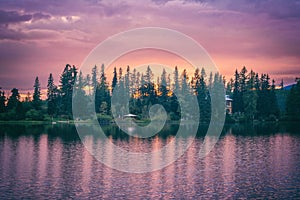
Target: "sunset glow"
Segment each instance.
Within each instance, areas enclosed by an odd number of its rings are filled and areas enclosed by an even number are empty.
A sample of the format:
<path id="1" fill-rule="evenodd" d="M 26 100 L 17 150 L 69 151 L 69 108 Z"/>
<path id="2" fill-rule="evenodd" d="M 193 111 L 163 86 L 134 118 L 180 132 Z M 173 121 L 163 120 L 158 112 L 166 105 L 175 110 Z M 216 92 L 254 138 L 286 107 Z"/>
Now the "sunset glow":
<path id="1" fill-rule="evenodd" d="M 137 2 L 131 1 L 92 1 L 82 0 L 74 2 L 69 0 L 60 2 L 44 2 L 33 0 L 22 3 L 15 1 L 2 0 L 0 4 L 1 8 L 0 13 L 0 86 L 6 90 L 16 87 L 23 91 L 32 89 L 34 78 L 39 75 L 42 88 L 46 88 L 48 73 L 53 73 L 56 84 L 64 66 L 68 63 L 79 67 L 90 51 L 98 44 L 110 36 L 130 29 L 151 26 L 169 28 L 179 31 L 194 39 L 207 50 L 223 75 L 228 79 L 233 75 L 235 69 L 244 66 L 259 73 L 269 73 L 271 77 L 276 79 L 278 85 L 280 80 L 284 79 L 285 84 L 293 83 L 295 78 L 300 75 L 300 48 L 300 22 L 299 18 L 300 9 L 299 2 L 295 0 L 270 2 L 266 1 L 251 2 L 247 1 L 187 1 L 149 0 Z M 154 56 L 153 52 L 144 52 L 144 56 L 136 56 L 123 58 L 114 64 L 118 67 L 130 65 L 132 68 L 142 63 L 166 61 L 162 63 L 173 67 L 177 65 L 181 69 L 187 66 L 177 59 L 172 59 L 165 53 L 159 53 Z"/>

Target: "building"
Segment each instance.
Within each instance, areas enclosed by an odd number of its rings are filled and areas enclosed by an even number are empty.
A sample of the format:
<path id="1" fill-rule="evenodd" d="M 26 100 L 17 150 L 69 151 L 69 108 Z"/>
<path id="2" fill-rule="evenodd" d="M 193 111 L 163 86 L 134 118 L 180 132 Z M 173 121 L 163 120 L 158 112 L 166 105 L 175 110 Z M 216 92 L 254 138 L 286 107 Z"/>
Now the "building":
<path id="1" fill-rule="evenodd" d="M 232 114 L 232 102 L 233 100 L 228 96 L 230 95 L 225 95 L 226 105 L 226 113 L 228 114 Z"/>

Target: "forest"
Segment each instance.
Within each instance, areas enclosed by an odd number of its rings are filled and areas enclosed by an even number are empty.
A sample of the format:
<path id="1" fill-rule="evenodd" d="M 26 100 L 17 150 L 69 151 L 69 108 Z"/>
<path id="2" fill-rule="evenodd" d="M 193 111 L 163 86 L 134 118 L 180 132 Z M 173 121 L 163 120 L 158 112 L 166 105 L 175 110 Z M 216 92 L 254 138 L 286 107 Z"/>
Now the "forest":
<path id="1" fill-rule="evenodd" d="M 169 121 L 177 121 L 183 118 L 190 121 L 194 116 L 181 116 L 181 109 L 180 105 L 189 107 L 189 98 L 193 95 L 197 98 L 200 118 L 200 122 L 209 122 L 211 118 L 211 96 L 210 92 L 212 88 L 221 86 L 226 94 L 232 101 L 232 112 L 226 114 L 226 123 L 241 122 L 267 121 L 290 120 L 288 121 L 300 120 L 300 79 L 296 78 L 296 83 L 288 90 L 284 89 L 283 82 L 276 86 L 275 81 L 270 78 L 268 74 L 259 74 L 244 67 L 240 71 L 236 70 L 232 78 L 228 81 L 219 73 L 206 73 L 204 68 L 201 69 L 197 68 L 194 72 L 188 73 L 185 69 L 180 72 L 176 66 L 172 74 L 168 74 L 164 69 L 160 76 L 155 77 L 149 65 L 144 73 L 140 73 L 135 69 L 131 70 L 128 65 L 126 70 L 114 68 L 111 81 L 109 83 L 104 65 L 99 68 L 94 66 L 90 74 L 84 75 L 74 66 L 67 64 L 60 75 L 59 84 L 56 85 L 52 74 L 49 75 L 47 86 L 47 99 L 41 100 L 41 85 L 38 77 L 35 78 L 33 86 L 33 94 L 28 93 L 27 97 L 21 100 L 18 88 L 13 88 L 9 97 L 0 87 L 0 120 L 4 121 L 17 120 L 49 121 L 52 120 L 72 120 L 72 96 L 74 92 L 82 98 L 76 98 L 79 105 L 86 105 L 91 103 L 87 97 L 94 97 L 94 107 L 99 121 L 108 122 L 113 120 L 111 105 L 112 92 L 116 89 L 129 97 L 129 110 L 131 114 L 137 115 L 137 120 L 147 120 L 149 117 L 149 109 L 152 105 L 159 104 L 163 106 L 166 112 Z M 124 115 L 128 113 L 120 105 L 117 109 L 121 111 Z M 183 102 L 179 105 L 178 99 L 179 95 Z M 184 91 L 189 91 L 189 95 L 185 95 Z"/>

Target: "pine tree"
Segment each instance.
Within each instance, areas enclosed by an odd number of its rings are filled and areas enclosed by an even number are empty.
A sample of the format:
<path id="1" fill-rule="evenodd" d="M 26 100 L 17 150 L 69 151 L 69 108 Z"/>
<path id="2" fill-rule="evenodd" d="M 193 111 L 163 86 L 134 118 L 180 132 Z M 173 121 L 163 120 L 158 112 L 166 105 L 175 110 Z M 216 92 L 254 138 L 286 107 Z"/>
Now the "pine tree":
<path id="1" fill-rule="evenodd" d="M 230 82 L 227 82 L 226 89 L 226 94 L 231 96 L 233 88 L 234 88 L 234 82 L 232 78 L 228 81 Z"/>
<path id="2" fill-rule="evenodd" d="M 80 119 L 86 119 L 89 115 L 89 111 L 87 106 L 85 106 L 89 104 L 88 98 L 86 98 L 86 94 L 84 90 L 85 82 L 82 72 L 80 71 L 78 76 L 76 79 L 76 83 L 73 88 L 73 99 L 72 106 L 76 108 L 76 113 L 79 118 L 80 116 Z"/>
<path id="3" fill-rule="evenodd" d="M 151 69 L 149 65 L 146 70 L 145 77 L 146 84 L 147 83 L 151 83 L 153 76 L 152 70 Z"/>
<path id="4" fill-rule="evenodd" d="M 5 107 L 6 101 L 6 99 L 5 92 L 1 90 L 3 88 L 0 87 L 0 113 L 4 113 L 6 110 L 6 105 Z"/>
<path id="5" fill-rule="evenodd" d="M 117 84 L 118 80 L 117 76 L 118 78 L 117 71 L 116 67 L 114 67 L 113 75 L 112 84 L 112 93 Z"/>
<path id="6" fill-rule="evenodd" d="M 104 64 L 103 63 L 101 67 L 100 78 L 100 82 L 96 88 L 95 101 L 96 112 L 108 115 L 109 114 L 110 114 L 111 101 L 110 98 L 110 93 L 108 89 L 108 85 L 106 80 Z"/>
<path id="7" fill-rule="evenodd" d="M 246 84 L 246 90 L 252 90 L 255 86 L 255 74 L 253 70 L 252 69 L 248 75 L 248 78 Z"/>
<path id="8" fill-rule="evenodd" d="M 96 64 L 92 69 L 92 85 L 94 93 L 96 92 L 96 90 L 98 83 L 98 78 L 97 69 L 98 71 Z"/>
<path id="9" fill-rule="evenodd" d="M 272 87 L 270 84 L 270 78 L 268 74 L 262 74 L 260 80 L 261 83 L 259 84 L 261 85 L 260 89 L 258 93 L 257 107 L 258 117 L 262 119 L 267 119 L 272 116 L 278 117 L 279 115 L 279 110 L 276 96 L 275 91 L 275 82 L 272 83 Z"/>
<path id="10" fill-rule="evenodd" d="M 246 90 L 247 74 L 247 70 L 245 66 L 244 66 L 241 71 L 239 77 L 239 82 L 240 92 L 243 94 Z"/>
<path id="11" fill-rule="evenodd" d="M 169 91 L 167 87 L 167 74 L 164 68 L 160 78 L 160 83 L 158 83 L 159 87 L 159 94 L 160 94 L 158 98 L 159 102 L 159 104 L 163 105 L 167 112 L 171 111 L 170 110 L 170 106 L 168 100 L 169 99 L 168 95 Z"/>
<path id="12" fill-rule="evenodd" d="M 287 115 L 290 120 L 300 120 L 300 79 L 298 78 L 296 78 L 296 85 L 293 85 L 290 91 L 289 92 L 286 103 L 286 111 Z"/>
<path id="13" fill-rule="evenodd" d="M 41 109 L 41 98 L 40 85 L 38 77 L 36 77 L 34 85 L 34 89 L 33 98 L 32 104 L 34 109 L 39 110 Z"/>
<path id="14" fill-rule="evenodd" d="M 11 95 L 8 100 L 7 107 L 8 110 L 11 110 L 16 108 L 18 104 L 19 102 L 20 104 L 20 95 L 18 89 L 14 88 L 11 91 L 12 94 Z"/>
<path id="15" fill-rule="evenodd" d="M 60 99 L 61 97 L 59 108 L 59 112 L 62 114 L 68 115 L 70 117 L 72 113 L 72 97 L 73 87 L 75 83 L 77 72 L 77 70 L 75 66 L 74 65 L 72 66 L 68 64 L 67 64 L 60 78 Z"/>
<path id="16" fill-rule="evenodd" d="M 255 75 L 254 84 L 255 91 L 256 89 L 257 91 L 260 90 L 260 84 L 261 86 L 258 73 L 256 73 Z"/>
<path id="17" fill-rule="evenodd" d="M 213 85 L 213 74 L 214 73 L 210 72 L 209 79 L 208 88 L 211 89 Z"/>
<path id="18" fill-rule="evenodd" d="M 88 90 L 88 95 L 91 95 L 91 90 L 90 92 L 91 86 L 91 78 L 90 74 L 87 74 L 85 80 L 85 86 L 87 86 Z"/>
<path id="19" fill-rule="evenodd" d="M 258 90 L 255 89 L 255 83 L 256 75 L 254 71 L 252 69 L 247 76 L 246 81 L 246 85 L 245 90 L 242 97 L 243 99 L 244 106 L 244 110 L 245 116 L 247 120 L 252 121 L 254 120 L 257 113 L 256 107 L 257 109 Z"/>
<path id="20" fill-rule="evenodd" d="M 136 84 L 135 86 L 137 75 L 136 69 L 133 69 L 133 71 L 130 78 L 130 91 L 131 95 L 135 94 L 136 88 Z"/>
<path id="21" fill-rule="evenodd" d="M 185 96 L 184 95 L 188 92 L 186 91 L 189 91 L 189 87 L 188 82 L 189 79 L 186 69 L 184 69 L 181 75 L 181 95 Z"/>
<path id="22" fill-rule="evenodd" d="M 278 103 L 275 91 L 275 81 L 273 78 L 271 88 L 269 91 L 268 98 L 269 96 L 269 102 L 270 106 L 269 115 L 273 115 L 274 116 L 279 117 L 279 110 Z"/>
<path id="23" fill-rule="evenodd" d="M 127 66 L 126 73 L 124 79 L 125 93 L 125 94 L 129 96 L 130 94 L 130 68 L 131 67 Z"/>
<path id="24" fill-rule="evenodd" d="M 179 94 L 178 93 L 180 89 L 179 78 L 179 74 L 177 66 L 175 66 L 174 75 L 174 83 L 173 90 L 175 94 Z"/>
<path id="25" fill-rule="evenodd" d="M 58 91 L 57 88 L 54 83 L 54 80 L 51 72 L 48 79 L 47 90 L 47 106 L 48 104 L 47 110 L 48 114 L 52 116 L 59 111 L 57 111 Z"/>
<path id="26" fill-rule="evenodd" d="M 240 74 L 239 75 L 238 70 L 236 70 L 235 73 L 234 87 L 233 92 L 233 101 L 232 105 L 233 109 L 233 113 L 240 112 L 241 112 L 241 100 L 240 85 L 240 81 L 239 83 L 240 77 L 239 78 Z"/>
<path id="27" fill-rule="evenodd" d="M 192 110 L 193 109 L 190 105 L 191 97 L 192 93 L 191 89 L 189 85 L 189 78 L 186 69 L 184 69 L 181 75 L 181 86 L 180 95 L 179 97 L 181 101 L 180 103 L 181 107 L 181 109 L 185 110 L 187 112 L 182 113 L 182 115 L 181 117 L 186 120 L 186 119 L 190 119 L 194 117 L 189 114 L 194 112 L 192 112 Z"/>
<path id="28" fill-rule="evenodd" d="M 208 122 L 210 118 L 210 100 L 207 86 L 205 80 L 206 73 L 205 72 L 204 68 L 202 68 L 201 72 L 201 76 L 199 73 L 199 69 L 197 68 L 195 71 L 193 79 L 194 79 L 194 85 L 193 87 L 198 101 L 200 114 L 200 118 L 201 122 Z M 213 85 L 213 80 L 211 84 Z"/>

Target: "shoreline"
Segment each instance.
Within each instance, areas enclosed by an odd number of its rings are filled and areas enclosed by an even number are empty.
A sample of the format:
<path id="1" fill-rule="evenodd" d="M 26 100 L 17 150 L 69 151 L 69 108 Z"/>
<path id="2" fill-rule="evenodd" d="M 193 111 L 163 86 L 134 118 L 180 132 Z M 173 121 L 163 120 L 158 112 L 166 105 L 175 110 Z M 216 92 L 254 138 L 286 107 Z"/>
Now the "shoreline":
<path id="1" fill-rule="evenodd" d="M 75 121 L 73 120 L 62 120 L 44 121 L 24 120 L 10 120 L 6 121 L 0 120 L 0 124 L 8 124 L 8 125 L 12 124 L 23 125 L 21 124 L 42 125 L 53 125 L 66 124 L 70 124 L 74 125 Z M 279 123 L 299 123 L 299 121 L 294 121 L 290 120 L 290 121 L 283 120 L 279 120 L 277 121 L 264 121 L 234 122 L 224 122 L 224 125 L 230 125 L 255 124 L 260 124 Z M 77 121 L 76 123 L 81 124 L 93 124 L 94 122 L 90 120 L 85 120 L 87 121 Z M 113 119 L 109 122 L 101 123 L 98 124 L 103 125 L 116 125 L 116 124 Z M 178 125 L 181 123 L 178 121 L 167 121 L 166 124 L 173 125 Z M 142 125 L 149 124 L 149 121 L 139 121 L 135 124 Z M 183 122 L 182 124 L 187 124 L 185 125 L 191 124 L 195 124 L 195 122 L 191 120 L 188 120 Z M 199 122 L 199 124 L 205 125 L 209 125 L 211 123 L 203 122 Z M 125 125 L 128 124 L 128 125 L 133 124 L 130 122 L 120 122 Z M 219 122 L 215 122 L 212 124 L 216 124 Z"/>

